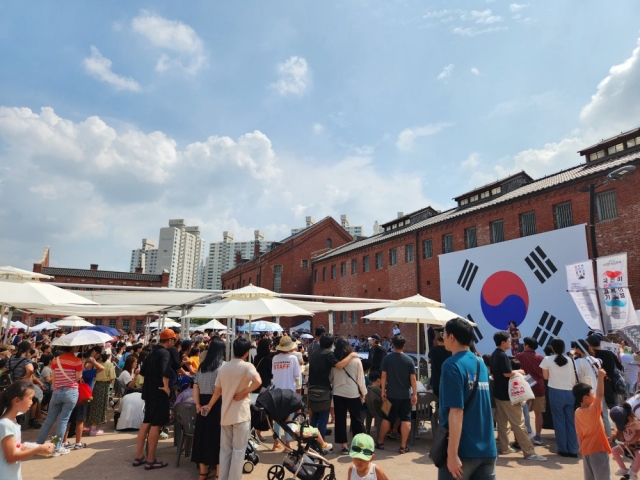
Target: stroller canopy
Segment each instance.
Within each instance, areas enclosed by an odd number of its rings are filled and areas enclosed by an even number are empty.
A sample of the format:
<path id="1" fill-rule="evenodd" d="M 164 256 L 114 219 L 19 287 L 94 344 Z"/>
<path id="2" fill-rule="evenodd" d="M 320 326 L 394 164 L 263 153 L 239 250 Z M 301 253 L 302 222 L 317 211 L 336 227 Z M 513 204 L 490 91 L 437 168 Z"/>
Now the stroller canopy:
<path id="1" fill-rule="evenodd" d="M 304 402 L 302 396 L 291 390 L 285 389 L 273 388 L 265 391 L 257 397 L 256 404 L 261 407 L 271 416 L 274 421 L 281 422 L 285 422 L 288 416 L 304 408 Z"/>

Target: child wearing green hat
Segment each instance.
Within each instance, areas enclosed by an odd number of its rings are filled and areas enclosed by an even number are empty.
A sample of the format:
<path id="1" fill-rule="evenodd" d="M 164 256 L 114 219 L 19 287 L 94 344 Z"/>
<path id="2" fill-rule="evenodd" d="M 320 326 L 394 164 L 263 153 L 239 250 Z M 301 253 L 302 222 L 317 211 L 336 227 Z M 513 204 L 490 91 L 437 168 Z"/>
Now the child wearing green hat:
<path id="1" fill-rule="evenodd" d="M 361 432 L 353 437 L 349 454 L 353 460 L 353 465 L 349 467 L 348 474 L 348 480 L 388 480 L 388 478 L 382 469 L 377 465 L 373 463 L 375 443 L 372 437 Z"/>

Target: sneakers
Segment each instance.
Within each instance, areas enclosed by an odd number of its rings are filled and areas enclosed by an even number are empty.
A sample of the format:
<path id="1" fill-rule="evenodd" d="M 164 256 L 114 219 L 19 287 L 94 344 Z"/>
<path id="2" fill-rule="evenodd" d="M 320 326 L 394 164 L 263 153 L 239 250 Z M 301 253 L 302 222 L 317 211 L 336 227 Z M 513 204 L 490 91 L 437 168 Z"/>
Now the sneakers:
<path id="1" fill-rule="evenodd" d="M 509 450 L 502 452 L 498 452 L 502 455 L 511 454 L 518 452 L 514 449 L 512 448 L 507 449 Z"/>
<path id="2" fill-rule="evenodd" d="M 79 450 L 85 448 L 87 446 L 86 443 L 80 442 L 81 443 L 77 443 L 73 446 L 73 450 Z"/>
<path id="3" fill-rule="evenodd" d="M 614 474 L 617 476 L 624 476 L 629 475 L 629 470 L 627 469 L 620 469 Z"/>
<path id="4" fill-rule="evenodd" d="M 400 435 L 396 433 L 392 432 L 389 432 L 386 436 L 386 438 L 397 440 L 400 439 Z"/>
<path id="5" fill-rule="evenodd" d="M 90 436 L 100 436 L 104 434 L 104 432 L 103 430 L 99 430 L 97 429 L 91 428 L 90 432 Z"/>
<path id="6" fill-rule="evenodd" d="M 530 456 L 525 458 L 526 460 L 530 460 L 543 462 L 547 461 L 547 458 L 545 457 L 534 453 L 534 454 Z"/>
<path id="7" fill-rule="evenodd" d="M 72 447 L 72 443 L 70 442 L 65 442 L 60 445 L 64 448 L 70 449 Z"/>
<path id="8" fill-rule="evenodd" d="M 541 435 L 535 435 L 532 442 L 534 446 L 542 446 L 543 444 L 542 440 L 540 436 Z"/>
<path id="9" fill-rule="evenodd" d="M 633 472 L 629 470 L 628 474 L 629 476 L 629 480 L 637 480 L 638 478 L 637 473 Z"/>
<path id="10" fill-rule="evenodd" d="M 327 442 L 323 445 L 321 447 L 321 453 L 324 455 L 326 455 L 333 452 L 333 444 Z"/>
<path id="11" fill-rule="evenodd" d="M 28 424 L 29 426 L 30 427 L 36 429 L 40 429 L 42 425 L 39 421 L 35 419 L 31 419 Z"/>
<path id="12" fill-rule="evenodd" d="M 55 450 L 51 455 L 53 457 L 55 457 L 68 454 L 70 453 L 70 450 L 64 447 L 60 447 L 60 448 Z"/>
<path id="13" fill-rule="evenodd" d="M 164 440 L 169 438 L 169 434 L 166 432 L 162 431 L 159 435 L 159 438 Z"/>
<path id="14" fill-rule="evenodd" d="M 341 450 L 341 454 L 344 455 L 349 455 L 350 450 L 349 449 L 348 447 L 343 447 Z"/>

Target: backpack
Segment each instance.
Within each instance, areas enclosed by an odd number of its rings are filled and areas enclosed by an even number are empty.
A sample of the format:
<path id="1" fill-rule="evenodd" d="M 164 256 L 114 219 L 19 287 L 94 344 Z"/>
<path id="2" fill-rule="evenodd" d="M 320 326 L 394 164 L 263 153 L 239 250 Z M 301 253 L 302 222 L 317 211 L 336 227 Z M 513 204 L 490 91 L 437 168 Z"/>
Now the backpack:
<path id="1" fill-rule="evenodd" d="M 614 372 L 612 380 L 611 378 L 613 392 L 616 394 L 626 396 L 627 394 L 627 386 L 625 376 L 623 372 L 616 367 L 614 367 Z"/>

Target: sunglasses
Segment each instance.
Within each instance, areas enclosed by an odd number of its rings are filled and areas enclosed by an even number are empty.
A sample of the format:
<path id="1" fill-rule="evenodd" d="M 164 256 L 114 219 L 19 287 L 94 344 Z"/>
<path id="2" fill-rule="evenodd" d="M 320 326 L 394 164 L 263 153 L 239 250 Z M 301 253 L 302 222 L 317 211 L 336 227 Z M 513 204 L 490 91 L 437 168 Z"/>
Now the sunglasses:
<path id="1" fill-rule="evenodd" d="M 352 451 L 356 453 L 362 453 L 365 455 L 370 456 L 374 454 L 374 451 L 365 448 L 365 449 L 358 447 L 360 446 L 354 445 L 351 447 L 351 451 Z"/>

